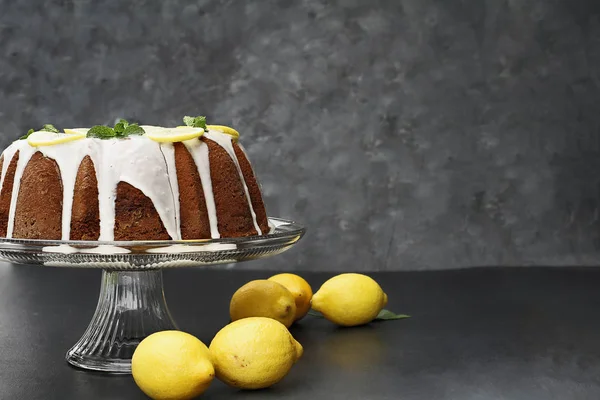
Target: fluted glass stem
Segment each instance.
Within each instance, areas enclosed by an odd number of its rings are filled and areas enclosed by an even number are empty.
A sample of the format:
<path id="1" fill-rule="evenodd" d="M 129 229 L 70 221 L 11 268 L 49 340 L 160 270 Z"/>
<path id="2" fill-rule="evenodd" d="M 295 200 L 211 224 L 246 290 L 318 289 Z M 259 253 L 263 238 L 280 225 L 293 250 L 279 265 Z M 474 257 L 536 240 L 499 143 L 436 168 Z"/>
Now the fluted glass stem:
<path id="1" fill-rule="evenodd" d="M 162 274 L 162 270 L 138 271 L 114 271 L 104 270 L 99 300 L 95 313 L 90 324 L 80 340 L 67 354 L 66 359 L 70 364 L 85 369 L 116 373 L 131 373 L 131 358 L 138 344 L 147 336 L 158 331 L 177 329 L 168 309 L 164 296 Z"/>

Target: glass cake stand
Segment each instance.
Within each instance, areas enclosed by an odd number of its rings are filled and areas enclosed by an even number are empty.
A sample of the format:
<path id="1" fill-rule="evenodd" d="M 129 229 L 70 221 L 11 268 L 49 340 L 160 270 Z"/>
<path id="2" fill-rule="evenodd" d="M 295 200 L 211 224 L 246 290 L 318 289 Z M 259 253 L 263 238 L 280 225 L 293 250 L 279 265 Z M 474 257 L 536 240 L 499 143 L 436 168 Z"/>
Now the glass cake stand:
<path id="1" fill-rule="evenodd" d="M 284 252 L 297 243 L 305 233 L 305 228 L 296 222 L 277 218 L 268 218 L 274 229 L 267 235 L 240 238 L 181 241 L 142 241 L 120 242 L 60 241 L 9 239 L 0 238 L 0 258 L 13 263 L 76 268 L 98 268 L 103 270 L 99 299 L 95 313 L 87 329 L 81 338 L 66 354 L 66 360 L 72 365 L 83 369 L 111 373 L 131 373 L 131 358 L 138 344 L 146 337 L 154 332 L 178 329 L 166 304 L 163 288 L 162 268 L 193 267 L 239 262 L 264 258 Z"/>

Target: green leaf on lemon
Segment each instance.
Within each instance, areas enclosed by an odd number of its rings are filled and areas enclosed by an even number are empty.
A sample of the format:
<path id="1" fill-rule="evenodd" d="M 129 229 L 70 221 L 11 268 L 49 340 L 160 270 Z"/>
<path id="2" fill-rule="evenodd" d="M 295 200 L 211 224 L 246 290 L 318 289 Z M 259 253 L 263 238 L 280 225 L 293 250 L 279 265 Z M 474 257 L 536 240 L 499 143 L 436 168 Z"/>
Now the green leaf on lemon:
<path id="1" fill-rule="evenodd" d="M 376 320 L 395 320 L 409 318 L 411 317 L 409 315 L 401 314 L 396 314 L 388 310 L 384 309 L 378 314 Z"/>
<path id="2" fill-rule="evenodd" d="M 375 319 L 377 321 L 396 320 L 410 318 L 410 316 L 409 315 L 401 314 L 396 314 L 391 311 L 384 309 L 383 308 Z M 323 314 L 314 310 L 310 309 L 312 310 L 309 310 L 308 315 L 320 318 L 324 318 Z"/>

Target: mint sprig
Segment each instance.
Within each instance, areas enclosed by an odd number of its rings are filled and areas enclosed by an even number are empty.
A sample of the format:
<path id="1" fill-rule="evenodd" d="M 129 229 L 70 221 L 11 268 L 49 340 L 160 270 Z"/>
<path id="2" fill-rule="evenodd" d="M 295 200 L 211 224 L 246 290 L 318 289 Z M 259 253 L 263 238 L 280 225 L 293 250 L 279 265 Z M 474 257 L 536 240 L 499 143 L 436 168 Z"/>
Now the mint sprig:
<path id="1" fill-rule="evenodd" d="M 123 133 L 129 124 L 128 121 L 124 120 L 125 119 L 120 119 L 119 122 L 117 122 L 113 128 L 116 134 L 116 136 L 122 136 Z"/>
<path id="2" fill-rule="evenodd" d="M 396 314 L 391 311 L 384 309 L 383 308 L 375 319 L 375 321 L 397 320 L 402 319 L 410 318 L 410 316 L 409 315 L 401 314 Z M 324 318 L 323 314 L 312 309 L 308 311 L 308 315 L 309 315 L 320 318 Z"/>
<path id="3" fill-rule="evenodd" d="M 102 125 L 98 125 L 93 127 L 88 131 L 87 136 L 89 138 L 112 139 L 110 138 L 125 138 L 129 136 L 136 135 L 141 135 L 145 134 L 144 129 L 140 127 L 137 123 L 130 123 L 123 119 L 121 119 L 115 124 L 114 128 Z"/>
<path id="4" fill-rule="evenodd" d="M 107 126 L 101 125 L 96 125 L 89 129 L 87 133 L 87 137 L 90 138 L 108 139 L 115 138 L 117 135 L 114 129 Z"/>
<path id="5" fill-rule="evenodd" d="M 183 117 L 183 121 L 186 126 L 207 129 L 206 118 L 205 116 L 198 116 L 194 117 L 188 116 Z"/>
<path id="6" fill-rule="evenodd" d="M 34 129 L 29 129 L 27 133 L 19 138 L 19 140 L 24 140 L 28 139 L 28 138 L 34 131 Z"/>
<path id="7" fill-rule="evenodd" d="M 139 126 L 138 124 L 134 123 L 133 124 L 129 124 L 124 130 L 122 134 L 123 134 L 124 137 L 135 135 L 144 135 L 145 133 L 144 129 Z"/>
<path id="8" fill-rule="evenodd" d="M 37 131 L 44 131 L 48 132 L 59 133 L 59 131 L 54 125 L 50 124 L 45 124 Z M 35 130 L 33 129 L 29 129 L 27 133 L 19 138 L 21 140 L 29 139 L 28 138 L 31 134 L 35 132 Z"/>
<path id="9" fill-rule="evenodd" d="M 44 124 L 40 131 L 44 131 L 48 132 L 59 133 L 60 131 L 55 127 L 51 124 Z"/>

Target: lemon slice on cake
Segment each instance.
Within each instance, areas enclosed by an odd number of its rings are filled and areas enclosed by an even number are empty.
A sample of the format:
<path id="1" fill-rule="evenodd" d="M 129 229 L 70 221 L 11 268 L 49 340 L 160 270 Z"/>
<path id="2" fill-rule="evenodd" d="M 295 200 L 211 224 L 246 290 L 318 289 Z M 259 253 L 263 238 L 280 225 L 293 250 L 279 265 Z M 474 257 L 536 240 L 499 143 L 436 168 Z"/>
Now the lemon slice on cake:
<path id="1" fill-rule="evenodd" d="M 153 129 L 147 129 L 144 125 L 143 127 L 146 132 L 146 136 L 152 140 L 165 143 L 181 142 L 201 137 L 204 133 L 204 129 L 191 127 L 163 128 L 154 127 Z"/>
<path id="2" fill-rule="evenodd" d="M 28 143 L 33 147 L 48 146 L 71 142 L 72 141 L 83 139 L 86 137 L 86 134 L 81 132 L 75 132 L 70 134 L 64 133 L 59 133 L 44 131 L 33 132 L 27 139 Z"/>
<path id="3" fill-rule="evenodd" d="M 238 140 L 240 135 L 238 131 L 230 127 L 221 125 L 207 125 L 207 129 L 213 130 L 230 135 L 231 136 L 236 140 Z"/>
<path id="4" fill-rule="evenodd" d="M 82 134 L 87 135 L 89 128 L 65 128 L 64 131 L 65 134 Z"/>

